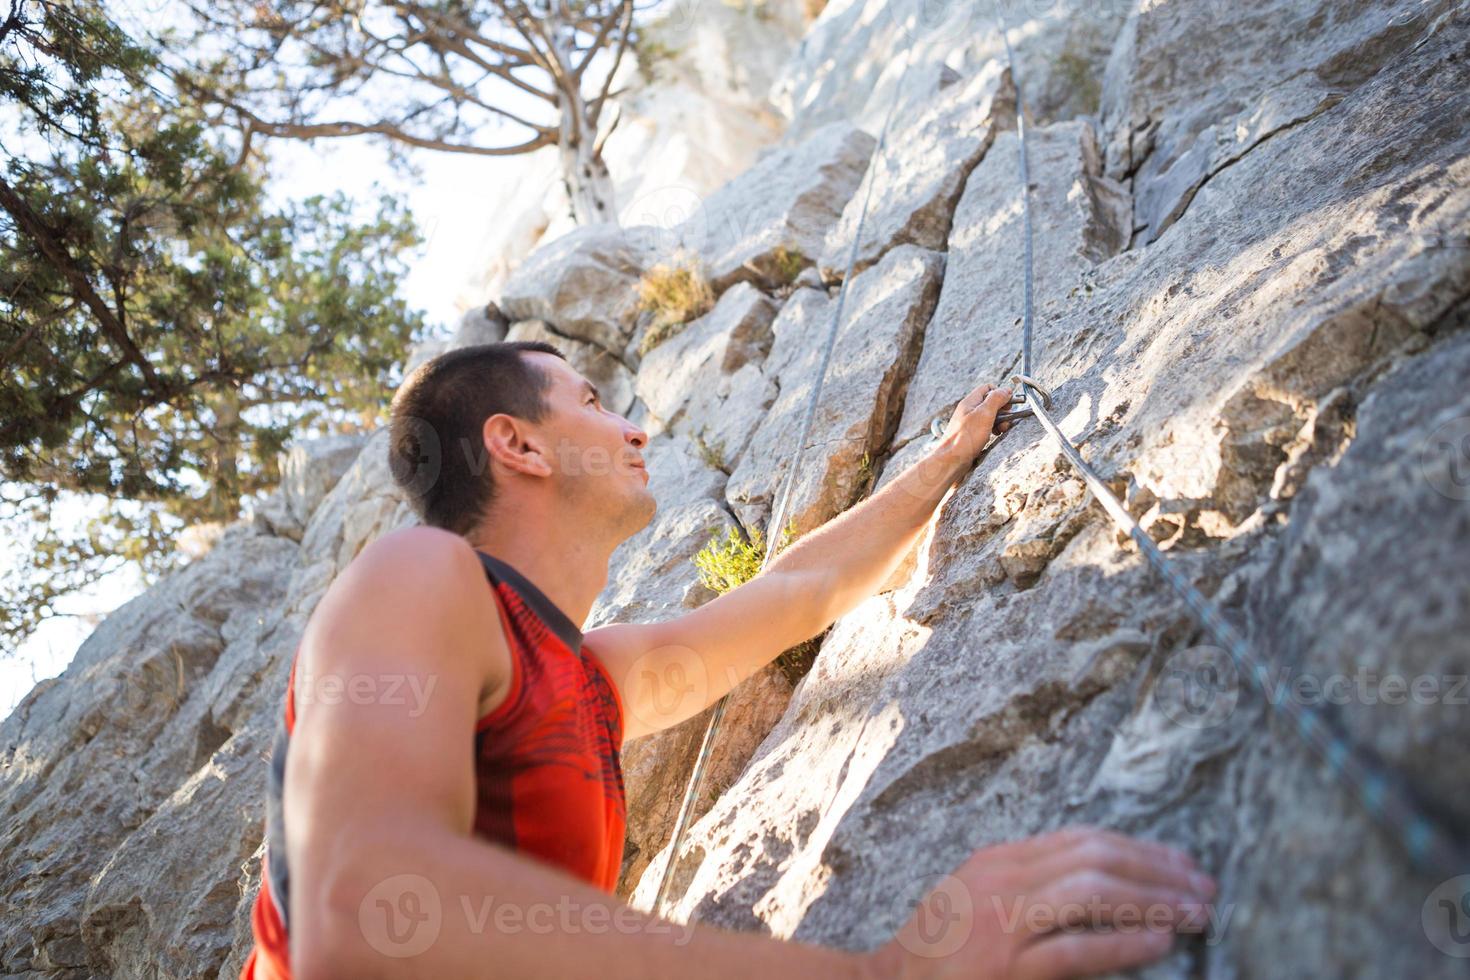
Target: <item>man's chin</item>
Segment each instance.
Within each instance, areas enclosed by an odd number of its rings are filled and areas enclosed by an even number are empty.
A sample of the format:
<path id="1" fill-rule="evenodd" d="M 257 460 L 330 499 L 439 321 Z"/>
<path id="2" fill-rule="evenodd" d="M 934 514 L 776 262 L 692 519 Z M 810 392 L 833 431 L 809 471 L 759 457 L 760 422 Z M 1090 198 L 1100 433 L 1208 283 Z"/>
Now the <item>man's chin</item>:
<path id="1" fill-rule="evenodd" d="M 633 533 L 637 533 L 651 524 L 657 509 L 657 501 L 653 493 L 645 488 L 644 495 L 642 499 L 643 505 L 643 515 L 641 521 L 637 526 Z"/>

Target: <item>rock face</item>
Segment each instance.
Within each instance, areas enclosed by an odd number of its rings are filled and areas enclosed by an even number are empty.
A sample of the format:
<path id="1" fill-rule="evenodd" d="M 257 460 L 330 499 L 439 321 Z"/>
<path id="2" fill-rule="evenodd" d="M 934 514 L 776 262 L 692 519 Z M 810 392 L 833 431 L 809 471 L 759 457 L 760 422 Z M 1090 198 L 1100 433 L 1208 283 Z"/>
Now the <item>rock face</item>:
<path id="1" fill-rule="evenodd" d="M 854 273 L 870 267 L 887 249 L 905 243 L 938 250 L 945 249 L 955 205 L 971 171 L 989 148 L 997 127 L 1014 125 L 1014 89 L 998 64 L 994 62 L 959 85 L 952 82 L 936 95 L 934 103 L 911 121 L 896 120 L 879 164 L 867 172 L 862 184 L 848 201 L 839 223 L 828 232 L 819 266 L 827 281 L 841 281 L 851 261 Z M 854 243 L 861 223 L 861 239 Z"/>
<path id="2" fill-rule="evenodd" d="M 1037 268 L 1035 374 L 1056 392 L 1056 418 L 1188 579 L 1213 597 L 1284 683 L 1464 826 L 1470 795 L 1460 764 L 1470 744 L 1463 678 L 1470 673 L 1470 393 L 1470 14 L 1461 2 L 1172 2 L 1007 5 L 1021 91 L 1035 97 L 1028 137 Z M 978 847 L 1075 823 L 1100 824 L 1188 848 L 1221 880 L 1211 936 L 1180 943 L 1148 976 L 1457 976 L 1455 927 L 1395 846 L 1216 652 L 1105 517 L 1036 422 L 1020 422 L 954 488 L 886 588 L 835 622 L 799 684 L 768 668 L 738 688 L 672 882 L 670 916 L 862 951 L 887 942 L 926 889 Z M 887 486 L 927 451 L 928 426 L 979 381 L 1003 381 L 1020 365 L 1021 251 L 1018 145 L 990 24 L 955 6 L 833 0 L 780 76 L 791 123 L 780 145 L 710 199 L 710 209 L 748 222 L 701 245 L 718 274 L 716 308 L 637 360 L 630 292 L 646 263 L 633 235 L 575 238 L 529 261 L 483 324 L 467 324 L 458 343 L 510 333 L 563 338 L 587 367 L 604 358 L 645 426 L 657 517 L 613 555 L 608 586 L 585 625 L 668 619 L 711 599 L 689 561 L 714 531 L 766 528 L 820 364 L 838 293 L 811 267 L 793 283 L 771 280 L 769 258 L 781 235 L 798 228 L 807 260 L 842 273 L 856 223 L 850 202 L 869 180 L 877 185 L 790 512 L 805 533 Z M 258 877 L 267 743 L 300 629 L 332 577 L 369 541 L 411 519 L 393 491 L 380 432 L 344 467 L 345 448 L 305 450 L 295 478 L 249 523 L 233 526 L 206 556 L 104 621 L 62 677 L 40 684 L 0 729 L 0 976 L 233 976 L 239 971 Z M 669 858 L 669 835 L 704 717 L 624 747 L 630 830 L 619 893 L 647 909 Z M 868 163 L 901 41 L 915 52 L 891 160 Z"/>
<path id="3" fill-rule="evenodd" d="M 0 727 L 4 753 L 3 856 L 0 867 L 5 885 L 0 968 L 8 975 L 193 975 L 198 968 L 215 969 L 231 948 L 241 869 L 261 835 L 251 826 L 263 811 L 256 798 L 265 785 L 251 747 L 266 745 L 258 708 L 275 684 L 260 650 L 272 643 L 266 619 L 278 616 L 289 583 L 283 574 L 298 545 L 243 524 L 230 529 L 208 555 L 110 616 L 85 643 L 64 675 L 38 685 Z M 185 841 L 168 838 L 185 826 L 194 828 Z"/>
<path id="4" fill-rule="evenodd" d="M 721 292 L 738 281 L 752 281 L 771 288 L 790 280 L 782 275 L 780 249 L 801 265 L 809 265 L 822 249 L 825 238 L 863 176 L 875 139 L 870 135 L 844 122 L 834 122 L 797 146 L 769 151 L 747 172 L 714 192 L 676 232 L 679 242 L 702 259 L 714 289 Z"/>

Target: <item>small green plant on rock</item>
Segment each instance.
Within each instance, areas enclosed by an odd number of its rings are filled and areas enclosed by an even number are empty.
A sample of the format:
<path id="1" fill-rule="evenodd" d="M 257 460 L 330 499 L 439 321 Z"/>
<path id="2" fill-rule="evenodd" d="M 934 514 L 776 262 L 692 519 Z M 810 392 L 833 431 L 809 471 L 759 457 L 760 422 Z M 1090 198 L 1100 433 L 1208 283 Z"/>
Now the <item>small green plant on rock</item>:
<path id="1" fill-rule="evenodd" d="M 722 441 L 707 442 L 705 437 L 707 430 L 707 426 L 701 426 L 699 430 L 693 437 L 702 460 L 713 469 L 728 473 L 724 457 L 724 446 Z"/>
<path id="2" fill-rule="evenodd" d="M 737 527 L 728 527 L 725 541 L 721 542 L 716 529 L 711 529 L 712 535 L 709 541 L 693 559 L 700 573 L 701 582 L 712 591 L 722 594 L 753 579 L 760 570 L 765 548 L 762 531 L 754 529 L 747 541 Z M 786 526 L 777 554 L 787 546 L 796 531 L 794 521 Z"/>
<path id="3" fill-rule="evenodd" d="M 717 529 L 711 528 L 711 539 L 693 559 L 700 573 L 701 582 L 713 591 L 723 594 L 753 579 L 760 570 L 764 551 L 763 535 L 759 529 L 753 530 L 747 542 L 736 527 L 728 527 L 725 541 L 721 542 Z M 782 653 L 774 662 L 793 687 L 810 668 L 820 643 L 820 637 L 813 637 Z M 790 544 L 796 533 L 795 521 L 790 521 L 785 528 L 775 554 L 779 554 Z"/>
<path id="4" fill-rule="evenodd" d="M 771 269 L 777 287 L 790 286 L 810 262 L 800 250 L 781 245 L 772 252 Z"/>
<path id="5" fill-rule="evenodd" d="M 640 357 L 678 333 L 690 321 L 706 314 L 714 307 L 715 298 L 700 262 L 683 252 L 672 261 L 655 265 L 644 274 L 638 285 L 638 309 L 653 314 L 653 320 L 640 342 L 639 351 Z"/>

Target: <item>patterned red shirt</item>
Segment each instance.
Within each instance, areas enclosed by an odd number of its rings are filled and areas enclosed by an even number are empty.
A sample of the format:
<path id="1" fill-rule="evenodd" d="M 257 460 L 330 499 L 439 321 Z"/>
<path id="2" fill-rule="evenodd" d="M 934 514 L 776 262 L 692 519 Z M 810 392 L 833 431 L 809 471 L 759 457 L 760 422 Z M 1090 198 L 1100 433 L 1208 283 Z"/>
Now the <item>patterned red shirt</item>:
<path id="1" fill-rule="evenodd" d="M 600 662 L 583 644 L 580 630 L 538 589 L 511 566 L 478 550 L 509 644 L 514 672 L 505 702 L 478 720 L 473 731 L 477 802 L 472 832 L 558 866 L 610 893 L 617 883 L 622 858 L 626 815 L 620 758 L 624 709 L 616 687 Z M 289 885 L 282 798 L 286 758 L 295 722 L 294 693 L 297 651 L 272 752 L 267 813 L 267 844 L 260 887 L 251 915 L 254 945 L 241 974 L 242 980 L 287 980 L 290 976 L 288 949 Z"/>

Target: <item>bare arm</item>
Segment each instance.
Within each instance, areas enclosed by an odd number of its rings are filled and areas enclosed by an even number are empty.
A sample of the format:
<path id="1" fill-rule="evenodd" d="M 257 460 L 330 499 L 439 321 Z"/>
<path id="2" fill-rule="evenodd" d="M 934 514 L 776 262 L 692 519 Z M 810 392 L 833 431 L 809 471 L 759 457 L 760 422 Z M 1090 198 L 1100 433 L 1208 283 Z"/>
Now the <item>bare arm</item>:
<path id="1" fill-rule="evenodd" d="M 615 624 L 587 632 L 586 643 L 602 658 L 626 703 L 625 741 L 667 728 L 693 717 L 785 651 L 814 636 L 878 591 L 918 540 L 946 493 L 972 464 L 989 439 L 997 412 L 1009 402 L 1011 392 L 984 384 L 959 402 L 943 439 L 882 490 L 797 541 L 748 582 L 677 618 L 653 624 Z"/>
<path id="2" fill-rule="evenodd" d="M 805 587 L 796 596 L 815 613 L 818 632 L 876 593 L 916 543 L 950 488 L 966 473 L 990 438 L 997 413 L 1009 404 L 1011 391 L 983 384 L 966 395 L 956 407 L 943 438 L 881 490 L 800 539 L 771 563 L 768 570 L 774 574 L 790 574 Z"/>
<path id="3" fill-rule="evenodd" d="M 386 536 L 359 556 L 328 593 L 308 627 L 297 694 L 299 712 L 288 761 L 285 795 L 291 870 L 292 968 L 301 978 L 598 976 L 604 980 L 687 976 L 796 978 L 854 976 L 862 959 L 855 954 L 701 926 L 689 929 L 643 914 L 561 870 L 472 835 L 475 794 L 472 749 L 479 691 L 509 674 L 509 654 L 478 563 L 465 542 L 443 532 L 417 528 Z M 408 678 L 393 689 L 427 691 L 426 698 L 328 696 L 328 676 L 340 691 L 389 691 L 388 678 Z"/>

